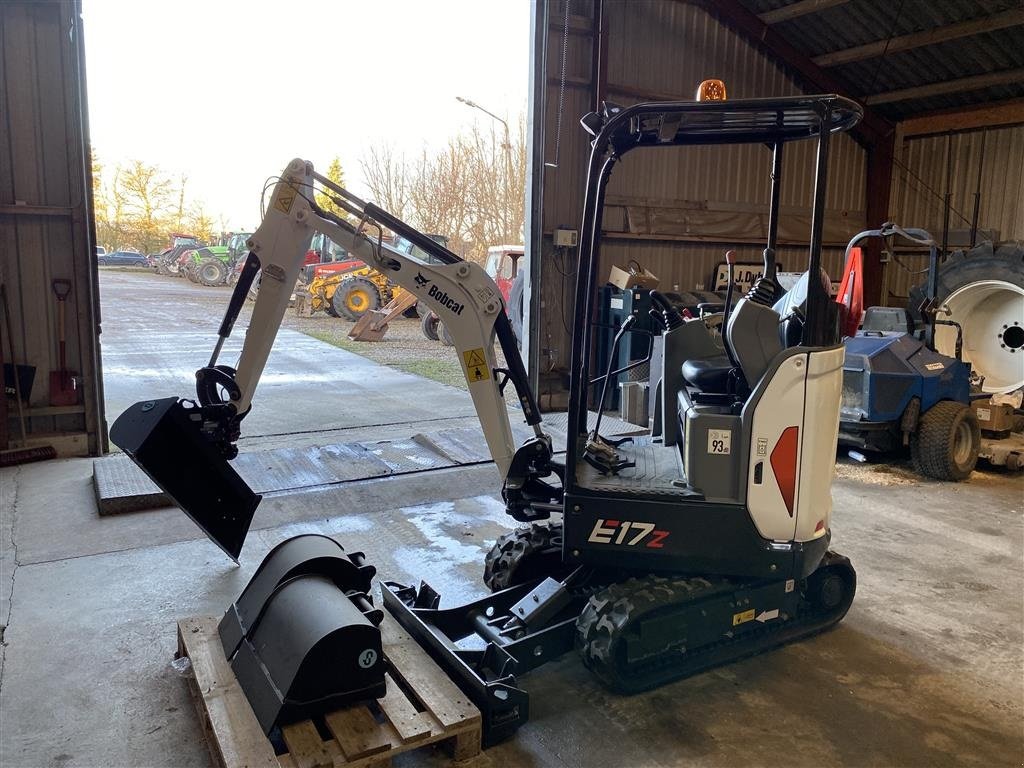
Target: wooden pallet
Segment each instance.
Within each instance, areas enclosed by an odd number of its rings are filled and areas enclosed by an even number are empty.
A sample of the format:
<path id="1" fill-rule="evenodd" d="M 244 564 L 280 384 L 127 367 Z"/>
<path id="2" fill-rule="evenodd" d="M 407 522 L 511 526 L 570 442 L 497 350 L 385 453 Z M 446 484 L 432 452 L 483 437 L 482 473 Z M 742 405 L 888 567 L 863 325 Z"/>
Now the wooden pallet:
<path id="1" fill-rule="evenodd" d="M 382 624 L 383 648 L 392 670 L 387 676 L 387 695 L 374 704 L 353 706 L 325 715 L 319 724 L 309 719 L 280 729 L 288 752 L 277 755 L 271 741 L 265 736 L 223 652 L 214 618 L 202 617 L 178 621 L 178 657 L 189 657 L 193 672 L 188 682 L 214 763 L 225 768 L 319 768 L 323 766 L 344 766 L 353 768 L 390 766 L 393 755 L 443 742 L 456 761 L 468 760 L 481 752 L 481 717 L 479 711 L 392 617 L 386 614 Z"/>

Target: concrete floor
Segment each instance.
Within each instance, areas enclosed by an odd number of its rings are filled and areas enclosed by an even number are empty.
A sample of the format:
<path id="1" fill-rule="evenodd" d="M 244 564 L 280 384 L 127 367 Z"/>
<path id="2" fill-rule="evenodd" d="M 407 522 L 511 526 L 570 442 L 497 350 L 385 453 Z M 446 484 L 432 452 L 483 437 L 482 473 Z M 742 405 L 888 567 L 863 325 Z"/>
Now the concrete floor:
<path id="1" fill-rule="evenodd" d="M 834 487 L 834 545 L 853 560 L 859 575 L 858 597 L 842 625 L 823 635 L 634 697 L 608 695 L 571 655 L 520 679 L 532 698 L 532 719 L 514 739 L 488 751 L 472 765 L 558 766 L 803 765 L 1019 765 L 1024 759 L 1024 486 L 1019 477 L 976 472 L 969 482 L 956 485 L 922 481 L 899 469 L 886 471 L 843 464 Z M 268 549 L 285 537 L 309 530 L 335 535 L 346 547 L 365 551 L 383 577 L 413 582 L 426 576 L 449 602 L 480 596 L 482 559 L 494 538 L 512 525 L 496 496 L 498 474 L 490 464 L 278 494 L 260 505 L 240 566 L 235 566 L 176 509 L 98 518 L 91 490 L 91 461 L 75 459 L 0 470 L 0 623 L 5 625 L 0 672 L 0 762 L 5 766 L 203 766 L 210 762 L 185 684 L 171 667 L 177 617 L 219 614 L 237 595 Z M 425 407 L 429 383 L 399 374 L 391 399 L 379 401 L 377 414 L 355 413 L 338 398 L 322 416 L 339 430 L 373 431 L 373 418 L 411 435 L 418 414 L 464 420 L 453 397 Z M 283 422 L 262 427 L 260 441 L 312 440 Z M 361 364 L 346 353 L 309 346 L 305 352 L 349 367 Z M 443 764 L 443 752 L 405 755 L 399 765 Z M 366 368 L 353 385 L 363 387 L 385 373 Z M 105 356 L 116 333 L 105 308 Z M 146 381 L 165 395 L 177 392 L 157 376 Z M 157 355 L 157 364 L 191 369 L 195 363 L 172 363 Z"/>

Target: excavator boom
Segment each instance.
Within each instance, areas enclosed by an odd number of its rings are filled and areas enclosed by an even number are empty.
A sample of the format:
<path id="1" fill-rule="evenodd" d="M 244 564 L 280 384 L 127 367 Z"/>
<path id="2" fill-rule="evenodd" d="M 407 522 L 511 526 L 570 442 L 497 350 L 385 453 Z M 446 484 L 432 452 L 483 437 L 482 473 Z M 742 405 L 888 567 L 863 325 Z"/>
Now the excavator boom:
<path id="1" fill-rule="evenodd" d="M 110 436 L 231 558 L 237 559 L 259 500 L 227 462 L 238 454 L 235 442 L 241 434 L 240 423 L 252 406 L 255 391 L 268 359 L 311 239 L 319 231 L 411 293 L 439 316 L 451 334 L 490 454 L 507 482 L 517 451 L 503 390 L 510 381 L 515 388 L 527 422 L 536 430 L 530 447 L 546 457 L 551 455 L 550 438 L 541 431 L 541 420 L 498 288 L 480 265 L 463 260 L 431 238 L 374 205 L 366 203 L 314 171 L 310 162 L 293 159 L 278 178 L 261 225 L 248 241 L 248 258 L 231 298 L 209 363 L 197 371 L 197 400 L 171 398 L 137 402 L 115 421 Z M 237 365 L 230 367 L 219 362 L 221 350 L 245 302 L 246 294 L 258 270 L 263 277 Z M 382 240 L 385 227 L 415 244 L 442 263 L 430 264 L 391 247 Z M 313 192 L 326 194 L 349 215 L 342 218 L 319 208 Z M 494 349 L 495 339 L 502 347 L 507 367 L 498 368 Z M 524 484 L 524 477 L 512 480 L 513 492 Z"/>

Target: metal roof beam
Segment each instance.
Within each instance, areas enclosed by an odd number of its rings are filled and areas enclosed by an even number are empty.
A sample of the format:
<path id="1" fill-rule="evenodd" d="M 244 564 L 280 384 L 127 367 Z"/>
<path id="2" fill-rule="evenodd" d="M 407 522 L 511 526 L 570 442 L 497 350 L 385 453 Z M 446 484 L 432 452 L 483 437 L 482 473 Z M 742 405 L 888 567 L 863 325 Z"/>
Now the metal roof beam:
<path id="1" fill-rule="evenodd" d="M 975 19 L 891 38 L 824 54 L 813 58 L 812 62 L 821 67 L 830 67 L 873 58 L 958 39 L 1010 27 L 1024 25 L 1024 8 L 1018 8 Z"/>
<path id="2" fill-rule="evenodd" d="M 816 65 L 804 54 L 799 51 L 779 33 L 750 11 L 737 0 L 692 0 L 695 4 L 783 64 L 796 72 L 798 78 L 819 92 L 836 93 L 863 101 L 845 82 Z M 861 143 L 869 144 L 893 132 L 895 125 L 870 109 L 865 107 L 863 120 L 851 132 Z"/>
<path id="3" fill-rule="evenodd" d="M 1024 83 L 1024 68 L 1008 70 L 966 77 L 957 79 L 901 89 L 870 95 L 863 99 L 864 103 L 870 106 L 930 97 L 934 96 L 978 90 L 1000 85 Z"/>
<path id="4" fill-rule="evenodd" d="M 797 0 L 799 1 L 758 15 L 759 19 L 767 25 L 776 24 L 806 15 L 816 13 L 834 7 L 846 4 L 850 0 Z"/>

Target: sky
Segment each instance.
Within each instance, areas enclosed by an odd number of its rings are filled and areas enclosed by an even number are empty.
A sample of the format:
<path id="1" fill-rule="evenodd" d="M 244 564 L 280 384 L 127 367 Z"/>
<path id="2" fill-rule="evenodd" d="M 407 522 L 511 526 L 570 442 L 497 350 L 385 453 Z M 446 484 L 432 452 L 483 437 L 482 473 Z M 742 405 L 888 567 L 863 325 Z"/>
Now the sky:
<path id="1" fill-rule="evenodd" d="M 309 160 L 321 171 L 338 154 L 351 191 L 365 195 L 358 162 L 369 146 L 386 142 L 407 155 L 444 144 L 448 137 L 478 120 L 483 127 L 492 119 L 456 101 L 456 96 L 467 98 L 503 117 L 525 111 L 528 86 L 530 0 L 177 0 L 83 0 L 83 10 L 91 138 L 93 149 L 106 170 L 134 158 L 158 166 L 174 177 L 188 176 L 186 197 L 202 199 L 208 215 L 231 230 L 250 230 L 259 224 L 260 197 L 266 178 L 277 174 L 294 156 Z"/>

